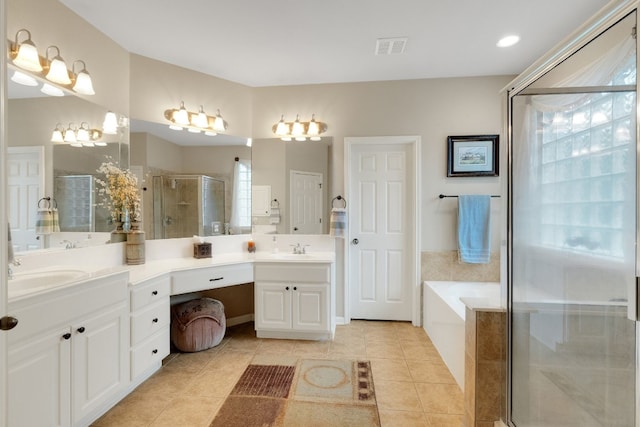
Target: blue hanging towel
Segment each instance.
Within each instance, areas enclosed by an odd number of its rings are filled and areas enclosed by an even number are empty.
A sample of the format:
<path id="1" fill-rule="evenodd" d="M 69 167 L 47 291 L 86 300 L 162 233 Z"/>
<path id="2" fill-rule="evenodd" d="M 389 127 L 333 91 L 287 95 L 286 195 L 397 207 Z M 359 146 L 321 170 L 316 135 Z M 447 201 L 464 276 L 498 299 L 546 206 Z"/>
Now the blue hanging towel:
<path id="1" fill-rule="evenodd" d="M 458 239 L 459 257 L 460 261 L 467 263 L 484 264 L 489 263 L 490 259 L 491 245 L 491 222 L 490 213 L 491 207 L 490 202 L 492 198 L 488 195 L 460 195 L 458 198 Z"/>

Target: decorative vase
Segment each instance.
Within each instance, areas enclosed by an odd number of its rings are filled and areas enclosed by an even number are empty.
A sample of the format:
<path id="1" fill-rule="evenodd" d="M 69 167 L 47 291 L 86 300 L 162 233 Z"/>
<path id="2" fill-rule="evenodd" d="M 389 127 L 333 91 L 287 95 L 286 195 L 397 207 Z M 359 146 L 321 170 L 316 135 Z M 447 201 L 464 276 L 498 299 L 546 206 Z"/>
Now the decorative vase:
<path id="1" fill-rule="evenodd" d="M 145 263 L 145 232 L 140 229 L 140 222 L 132 221 L 131 224 L 131 228 L 129 232 L 125 233 L 126 237 L 126 261 L 128 265 L 137 265 Z"/>
<path id="2" fill-rule="evenodd" d="M 113 221 L 116 226 L 116 228 L 111 232 L 110 241 L 112 243 L 116 243 L 123 242 L 127 241 L 127 234 L 123 228 L 123 222 L 119 221 Z"/>

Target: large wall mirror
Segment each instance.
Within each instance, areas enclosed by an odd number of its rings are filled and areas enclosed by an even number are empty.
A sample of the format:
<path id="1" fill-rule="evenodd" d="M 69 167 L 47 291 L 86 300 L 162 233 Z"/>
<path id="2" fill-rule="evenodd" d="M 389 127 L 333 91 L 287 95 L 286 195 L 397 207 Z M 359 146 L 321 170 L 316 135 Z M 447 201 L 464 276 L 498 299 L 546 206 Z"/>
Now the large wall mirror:
<path id="1" fill-rule="evenodd" d="M 253 165 L 253 227 L 255 232 L 286 234 L 327 234 L 329 230 L 329 213 L 331 209 L 331 195 L 327 192 L 330 187 L 332 137 L 325 137 L 318 141 L 283 141 L 279 139 L 258 139 L 254 141 L 252 149 Z"/>
<path id="2" fill-rule="evenodd" d="M 61 244 L 74 246 L 64 233 L 55 233 L 53 227 L 36 227 L 36 223 L 41 214 L 48 209 L 57 208 L 58 217 L 61 231 L 79 233 L 75 239 L 85 245 L 102 243 L 112 227 L 108 213 L 95 198 L 95 177 L 101 162 L 109 160 L 129 168 L 129 134 L 127 118 L 117 114 L 118 126 L 112 133 L 103 133 L 103 123 L 109 110 L 63 91 L 63 96 L 50 96 L 41 92 L 42 82 L 38 82 L 37 86 L 26 86 L 9 80 L 8 89 L 8 213 L 13 245 L 19 251 L 54 248 Z M 66 130 L 70 129 L 75 136 L 81 127 L 89 131 L 89 140 L 84 142 L 54 141 L 54 130 L 60 130 L 58 136 L 64 138 Z M 9 68 L 9 76 L 17 71 Z"/>
<path id="3" fill-rule="evenodd" d="M 167 124 L 154 123 L 133 119 L 131 123 L 131 167 L 139 166 L 144 172 L 142 179 L 144 228 L 149 238 L 173 238 L 247 233 L 251 233 L 251 148 L 247 145 L 248 138 L 221 134 L 210 136 L 199 133 L 191 133 L 185 130 L 171 130 Z"/>

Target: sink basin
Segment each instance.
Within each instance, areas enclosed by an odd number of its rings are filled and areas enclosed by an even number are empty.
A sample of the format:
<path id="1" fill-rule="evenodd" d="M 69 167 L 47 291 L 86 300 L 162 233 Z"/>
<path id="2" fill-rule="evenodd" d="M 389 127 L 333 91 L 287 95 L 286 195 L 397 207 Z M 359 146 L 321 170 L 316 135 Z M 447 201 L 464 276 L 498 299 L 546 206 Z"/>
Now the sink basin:
<path id="1" fill-rule="evenodd" d="M 273 254 L 272 257 L 277 259 L 296 260 L 308 260 L 316 258 L 314 255 L 310 254 L 303 254 L 283 253 L 279 253 L 277 254 Z"/>
<path id="2" fill-rule="evenodd" d="M 8 281 L 9 289 L 17 291 L 24 291 L 58 285 L 74 281 L 89 275 L 86 271 L 77 269 L 57 269 L 53 270 L 43 270 L 20 272 L 14 272 L 13 278 Z"/>

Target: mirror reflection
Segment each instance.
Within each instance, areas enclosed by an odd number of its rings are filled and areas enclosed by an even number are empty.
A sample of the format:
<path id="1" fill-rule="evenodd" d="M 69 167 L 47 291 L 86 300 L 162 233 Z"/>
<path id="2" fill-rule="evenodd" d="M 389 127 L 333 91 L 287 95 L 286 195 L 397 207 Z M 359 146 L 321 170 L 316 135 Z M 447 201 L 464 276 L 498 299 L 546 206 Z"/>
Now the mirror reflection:
<path id="1" fill-rule="evenodd" d="M 253 185 L 252 218 L 254 231 L 262 233 L 306 234 L 327 234 L 329 230 L 330 195 L 328 191 L 331 172 L 330 164 L 332 141 L 332 137 L 324 137 L 319 141 L 283 141 L 279 139 L 265 139 L 255 140 L 252 147 L 253 159 Z"/>
<path id="2" fill-rule="evenodd" d="M 143 199 L 143 222 L 148 238 L 171 238 L 247 233 L 251 233 L 251 149 L 247 144 L 247 138 L 220 134 L 213 136 L 170 129 L 168 125 L 136 120 L 131 120 L 131 164 L 140 166 L 145 172 L 142 179 Z"/>
<path id="3" fill-rule="evenodd" d="M 42 93 L 37 86 L 24 86 L 9 80 L 8 91 L 8 207 L 13 246 L 19 251 L 101 244 L 108 240 L 108 232 L 111 226 L 108 213 L 98 205 L 94 195 L 96 169 L 105 159 L 109 158 L 125 167 L 129 167 L 128 126 L 127 118 L 117 115 L 119 127 L 112 133 L 103 132 L 102 125 L 109 110 L 65 92 L 63 96 L 49 96 Z M 41 221 L 52 210 L 57 208 L 56 221 L 50 225 Z M 79 129 L 86 130 L 89 136 L 83 136 Z M 59 130 L 60 134 L 54 135 L 54 130 Z"/>

